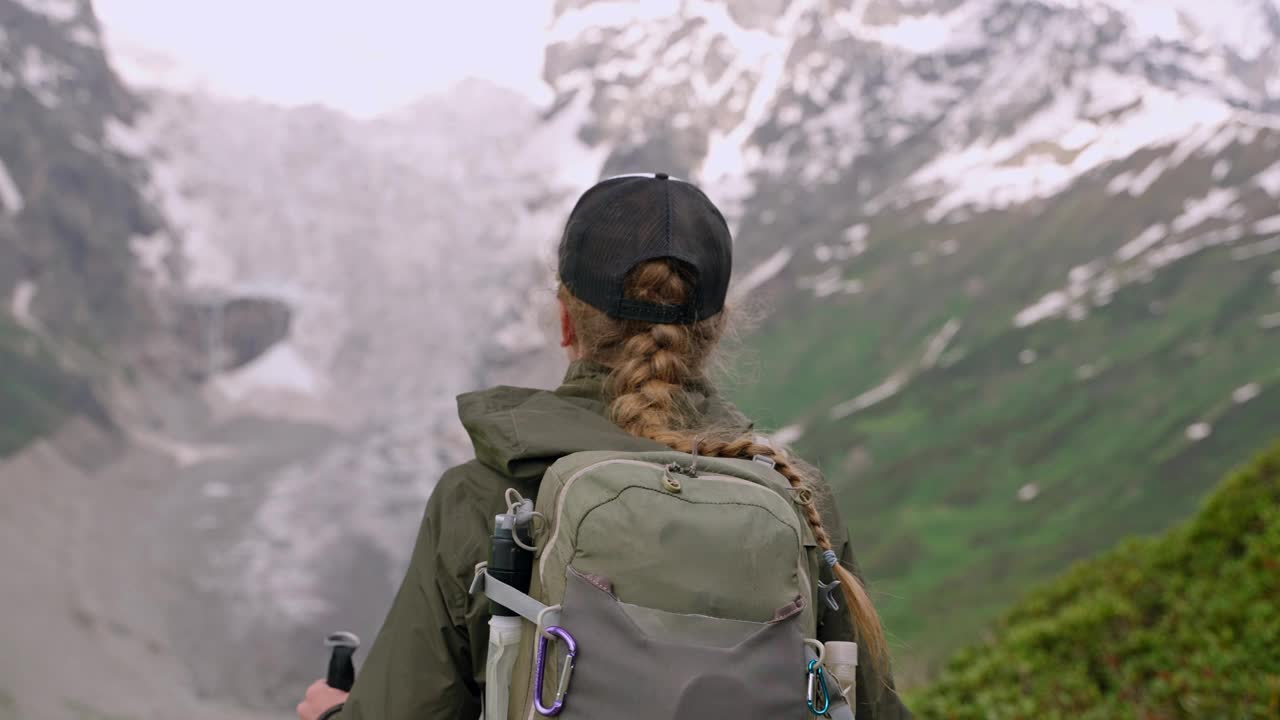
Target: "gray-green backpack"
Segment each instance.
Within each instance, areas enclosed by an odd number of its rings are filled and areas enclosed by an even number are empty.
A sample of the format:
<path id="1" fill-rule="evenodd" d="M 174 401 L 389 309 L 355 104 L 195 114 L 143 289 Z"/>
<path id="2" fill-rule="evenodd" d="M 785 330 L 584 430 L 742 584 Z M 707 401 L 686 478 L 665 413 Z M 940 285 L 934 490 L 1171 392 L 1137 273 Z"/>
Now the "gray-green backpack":
<path id="1" fill-rule="evenodd" d="M 491 625 L 485 719 L 533 720 L 546 716 L 619 720 L 715 720 L 721 718 L 799 718 L 832 713 L 837 717 L 853 717 L 840 691 L 853 680 L 827 682 L 817 641 L 812 556 L 813 537 L 788 482 L 767 459 L 745 460 L 702 457 L 670 451 L 641 453 L 579 452 L 560 459 L 544 475 L 532 513 L 526 504 L 520 523 L 529 519 L 536 552 L 529 591 L 522 594 L 479 569 L 474 588 L 521 616 Z"/>

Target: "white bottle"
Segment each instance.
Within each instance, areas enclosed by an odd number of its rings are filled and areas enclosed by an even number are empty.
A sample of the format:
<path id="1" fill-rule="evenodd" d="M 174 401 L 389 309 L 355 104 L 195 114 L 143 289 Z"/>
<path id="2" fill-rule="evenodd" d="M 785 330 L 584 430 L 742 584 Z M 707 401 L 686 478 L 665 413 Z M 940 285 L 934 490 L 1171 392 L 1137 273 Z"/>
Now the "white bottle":
<path id="1" fill-rule="evenodd" d="M 858 662 L 858 647 L 855 642 L 829 641 L 824 643 L 825 647 L 823 664 L 829 677 L 835 684 L 848 703 L 851 710 L 856 710 L 856 670 Z"/>
<path id="2" fill-rule="evenodd" d="M 522 636 L 524 620 L 518 616 L 492 616 L 489 623 L 489 640 L 486 663 L 486 682 L 482 718 L 486 720 L 506 720 L 508 716 L 508 708 L 512 678 Z"/>

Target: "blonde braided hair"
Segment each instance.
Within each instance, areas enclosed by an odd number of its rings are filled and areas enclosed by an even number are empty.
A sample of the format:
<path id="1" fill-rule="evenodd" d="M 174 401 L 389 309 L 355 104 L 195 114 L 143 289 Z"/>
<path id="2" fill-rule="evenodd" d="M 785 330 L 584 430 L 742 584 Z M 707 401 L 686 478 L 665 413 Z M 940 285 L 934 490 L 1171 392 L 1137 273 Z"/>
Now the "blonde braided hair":
<path id="1" fill-rule="evenodd" d="M 582 356 L 612 368 L 608 383 L 611 420 L 631 434 L 651 439 L 678 451 L 709 456 L 749 459 L 758 455 L 774 459 L 776 469 L 796 489 L 813 498 L 814 480 L 785 454 L 756 439 L 751 433 L 717 437 L 717 433 L 699 432 L 683 391 L 687 386 L 705 381 L 706 362 L 725 330 L 725 312 L 691 325 L 659 324 L 614 319 L 570 294 L 562 285 L 558 293 L 573 321 Z M 862 645 L 874 664 L 882 668 L 887 662 L 887 649 L 883 629 L 877 613 L 860 580 L 839 562 L 832 567 Z M 683 304 L 692 284 L 680 265 L 666 260 L 653 260 L 640 265 L 627 277 L 626 296 L 630 299 L 668 305 Z M 824 551 L 835 551 L 814 500 L 801 505 L 819 547 Z"/>

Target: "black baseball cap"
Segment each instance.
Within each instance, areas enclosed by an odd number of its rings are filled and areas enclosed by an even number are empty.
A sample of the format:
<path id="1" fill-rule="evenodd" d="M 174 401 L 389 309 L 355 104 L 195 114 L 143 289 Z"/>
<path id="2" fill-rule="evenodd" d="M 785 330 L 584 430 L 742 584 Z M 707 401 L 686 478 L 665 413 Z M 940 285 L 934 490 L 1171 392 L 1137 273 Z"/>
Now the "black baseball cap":
<path id="1" fill-rule="evenodd" d="M 583 193 L 571 212 L 559 247 L 559 279 L 574 296 L 614 318 L 665 324 L 692 324 L 723 311 L 732 268 L 732 243 L 730 231 L 722 213 L 698 187 L 663 173 L 615 176 L 604 180 Z M 628 299 L 624 293 L 626 277 L 638 264 L 657 259 L 670 259 L 682 264 L 694 282 L 690 296 L 684 305 L 665 305 Z"/>

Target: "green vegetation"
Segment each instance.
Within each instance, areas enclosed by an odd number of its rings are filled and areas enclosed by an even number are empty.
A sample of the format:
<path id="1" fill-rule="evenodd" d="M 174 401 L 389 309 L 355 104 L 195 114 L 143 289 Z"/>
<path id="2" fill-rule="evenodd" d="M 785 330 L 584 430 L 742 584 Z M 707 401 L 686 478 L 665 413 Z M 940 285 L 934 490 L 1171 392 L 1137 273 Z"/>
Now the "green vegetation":
<path id="1" fill-rule="evenodd" d="M 1280 329 L 1265 330 L 1259 319 L 1280 312 L 1280 253 L 1238 260 L 1229 246 L 1212 247 L 1157 269 L 1148 280 L 1126 283 L 1101 304 L 1084 295 L 1085 316 L 1052 318 L 1020 329 L 1013 322 L 1019 311 L 1066 284 L 1072 269 L 1092 263 L 1114 268 L 1116 250 L 1156 222 L 1170 222 L 1188 200 L 1212 191 L 1212 158 L 1194 158 L 1167 173 L 1142 197 L 1108 194 L 1106 184 L 1115 173 L 1144 168 L 1149 156 L 1128 161 L 1036 206 L 979 215 L 955 224 L 928 224 L 912 208 L 868 219 L 867 250 L 844 267 L 844 276 L 863 281 L 862 293 L 816 298 L 793 277 L 777 283 L 767 321 L 748 341 L 755 366 L 732 395 L 761 426 L 803 425 L 796 451 L 820 466 L 837 491 L 856 551 L 894 643 L 894 663 L 905 686 L 918 686 L 934 676 L 952 651 L 975 641 L 1026 589 L 1058 575 L 1072 562 L 1110 549 L 1126 537 L 1160 532 L 1191 515 L 1211 483 L 1272 438 L 1280 420 Z M 879 385 L 897 371 L 918 366 L 929 342 L 951 319 L 961 326 L 934 367 L 920 368 L 896 395 L 846 418 L 834 419 L 832 408 Z M 1280 155 L 1280 133 L 1229 147 L 1221 156 L 1246 176 Z M 1240 203 L 1252 219 L 1275 214 L 1274 199 L 1245 188 Z M 810 277 L 827 269 L 808 252 L 798 252 L 787 272 Z M 1178 239 L 1230 226 L 1230 221 L 1216 217 Z M 842 225 L 820 231 L 825 243 L 841 243 Z M 1196 441 L 1186 431 L 1205 422 L 1212 433 Z M 1260 240 L 1246 232 L 1237 246 Z"/>
<path id="2" fill-rule="evenodd" d="M 17 708 L 15 700 L 7 691 L 0 689 L 0 720 L 16 720 L 17 716 Z"/>
<path id="3" fill-rule="evenodd" d="M 1226 479 L 1192 522 L 1156 539 L 1131 540 L 1097 559 L 1077 564 L 1061 578 L 1029 595 L 1001 622 L 992 641 L 956 654 L 935 685 L 912 699 L 920 717 L 944 719 L 1163 718 L 1280 718 L 1280 442 L 1252 464 Z"/>
<path id="4" fill-rule="evenodd" d="M 69 412 L 80 406 L 88 393 L 84 383 L 62 369 L 39 337 L 14 324 L 5 315 L 0 315 L 0 416 L 0 457 L 4 457 L 20 449 L 34 438 L 53 430 Z"/>

